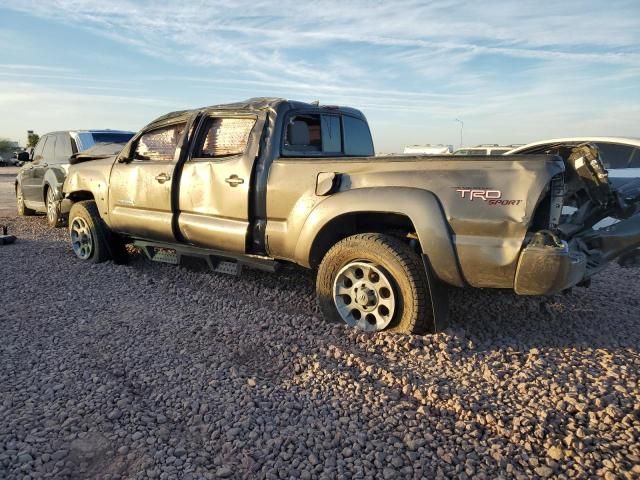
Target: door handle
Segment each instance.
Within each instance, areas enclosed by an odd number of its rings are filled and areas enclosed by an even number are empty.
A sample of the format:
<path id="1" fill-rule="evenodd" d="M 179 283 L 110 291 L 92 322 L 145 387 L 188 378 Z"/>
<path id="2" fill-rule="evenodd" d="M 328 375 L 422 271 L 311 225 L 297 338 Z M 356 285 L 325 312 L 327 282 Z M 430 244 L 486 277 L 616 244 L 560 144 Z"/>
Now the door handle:
<path id="1" fill-rule="evenodd" d="M 171 176 L 165 173 L 160 173 L 154 178 L 161 184 L 166 182 L 170 180 L 171 178 Z"/>
<path id="2" fill-rule="evenodd" d="M 235 187 L 240 184 L 244 184 L 244 179 L 237 176 L 237 175 L 234 174 L 224 180 L 230 185 L 230 186 Z"/>

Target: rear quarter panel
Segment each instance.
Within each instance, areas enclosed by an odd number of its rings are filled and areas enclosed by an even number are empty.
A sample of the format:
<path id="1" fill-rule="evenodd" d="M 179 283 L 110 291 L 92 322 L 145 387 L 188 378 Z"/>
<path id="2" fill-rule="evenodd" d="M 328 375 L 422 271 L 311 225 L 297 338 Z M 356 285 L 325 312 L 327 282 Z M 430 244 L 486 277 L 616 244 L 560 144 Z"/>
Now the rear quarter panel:
<path id="1" fill-rule="evenodd" d="M 552 176 L 563 171 L 563 162 L 555 157 L 526 155 L 520 156 L 459 157 L 383 157 L 324 159 L 277 159 L 271 166 L 267 190 L 267 214 L 269 219 L 266 230 L 269 253 L 276 257 L 289 259 L 305 264 L 300 248 L 296 249 L 304 226 L 312 212 L 319 208 L 331 196 L 319 196 L 315 194 L 317 174 L 321 172 L 341 173 L 342 180 L 336 197 L 347 191 L 367 188 L 390 187 L 420 189 L 432 192 L 440 202 L 464 278 L 468 284 L 477 287 L 512 288 L 518 257 L 535 210 Z M 500 191 L 500 202 L 464 197 L 460 190 L 480 189 Z M 434 221 L 428 217 L 434 213 L 426 209 L 424 215 L 411 218 L 417 229 L 425 229 L 422 224 Z M 408 205 L 386 205 L 384 212 L 408 212 Z M 376 205 L 375 211 L 379 211 L 379 201 Z M 332 215 L 329 208 L 325 215 Z"/>

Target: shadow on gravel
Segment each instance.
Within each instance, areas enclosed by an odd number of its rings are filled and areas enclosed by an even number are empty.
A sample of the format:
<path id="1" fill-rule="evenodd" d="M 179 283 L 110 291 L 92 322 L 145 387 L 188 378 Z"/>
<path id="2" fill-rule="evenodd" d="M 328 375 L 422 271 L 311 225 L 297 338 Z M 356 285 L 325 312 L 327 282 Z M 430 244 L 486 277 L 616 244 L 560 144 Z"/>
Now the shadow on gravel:
<path id="1" fill-rule="evenodd" d="M 637 350 L 640 343 L 640 323 L 638 319 L 640 300 L 638 282 L 640 270 L 624 269 L 614 265 L 588 289 L 575 289 L 571 294 L 546 297 L 522 297 L 506 291 L 454 290 L 450 293 L 451 309 L 451 328 L 463 330 L 465 335 L 484 349 L 507 346 L 518 349 L 527 349 L 537 347 L 618 348 L 630 348 Z M 606 288 L 611 284 L 620 285 L 620 277 L 628 277 L 624 283 L 630 290 L 623 291 Z M 619 279 L 614 283 L 607 281 L 614 276 Z"/>

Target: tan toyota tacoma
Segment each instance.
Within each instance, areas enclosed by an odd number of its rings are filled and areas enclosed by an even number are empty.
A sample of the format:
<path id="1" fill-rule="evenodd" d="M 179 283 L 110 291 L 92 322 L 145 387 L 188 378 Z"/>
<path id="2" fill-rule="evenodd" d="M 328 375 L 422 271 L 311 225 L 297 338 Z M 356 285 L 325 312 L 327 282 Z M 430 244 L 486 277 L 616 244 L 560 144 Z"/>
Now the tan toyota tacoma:
<path id="1" fill-rule="evenodd" d="M 216 271 L 238 273 L 243 266 L 275 271 L 280 262 L 290 262 L 317 270 L 317 294 L 323 314 L 370 332 L 387 329 L 415 333 L 437 332 L 447 325 L 447 287 L 509 288 L 522 295 L 554 294 L 576 286 L 587 286 L 590 278 L 610 261 L 640 245 L 639 186 L 635 183 L 613 191 L 595 148 L 589 145 L 568 148 L 558 145 L 548 155 L 474 156 L 376 156 L 366 118 L 356 109 L 264 98 L 238 103 L 170 113 L 154 121 L 137 133 L 116 157 L 86 159 L 70 167 L 59 212 L 67 216 L 74 255 L 87 262 L 124 259 L 126 242 L 136 244 L 152 260 L 179 264 L 184 256 L 201 257 Z M 604 217 L 616 218 L 617 223 L 600 231 L 591 228 Z"/>

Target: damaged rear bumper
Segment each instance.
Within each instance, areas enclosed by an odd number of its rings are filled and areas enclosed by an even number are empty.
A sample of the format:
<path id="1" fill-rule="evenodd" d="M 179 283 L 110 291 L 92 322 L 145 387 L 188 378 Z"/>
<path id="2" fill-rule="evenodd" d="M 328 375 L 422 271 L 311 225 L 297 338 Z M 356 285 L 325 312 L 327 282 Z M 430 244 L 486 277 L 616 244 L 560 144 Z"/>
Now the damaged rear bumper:
<path id="1" fill-rule="evenodd" d="M 538 232 L 521 254 L 518 263 L 514 285 L 515 293 L 522 295 L 547 295 L 557 293 L 572 287 L 586 280 L 606 267 L 609 262 L 640 247 L 640 213 L 602 229 L 589 231 L 577 236 L 569 242 L 563 241 L 549 231 Z"/>
<path id="2" fill-rule="evenodd" d="M 547 295 L 557 293 L 574 286 L 585 278 L 587 269 L 587 257 L 584 253 L 570 250 L 566 241 L 550 245 L 535 239 L 521 253 L 517 267 L 514 288 L 515 292 L 520 295 Z"/>

